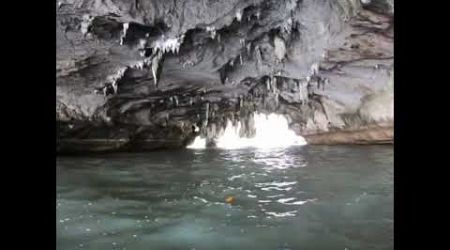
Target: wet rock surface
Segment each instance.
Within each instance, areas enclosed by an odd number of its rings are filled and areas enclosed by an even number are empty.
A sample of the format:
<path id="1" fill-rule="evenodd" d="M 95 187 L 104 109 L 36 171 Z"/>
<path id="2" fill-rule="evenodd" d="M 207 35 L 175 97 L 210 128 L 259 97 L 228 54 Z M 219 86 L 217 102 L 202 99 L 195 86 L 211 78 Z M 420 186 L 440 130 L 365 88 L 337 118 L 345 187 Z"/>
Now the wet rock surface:
<path id="1" fill-rule="evenodd" d="M 393 106 L 393 1 L 383 0 L 362 1 L 356 0 L 249 0 L 245 1 L 187 0 L 157 1 L 153 0 L 62 0 L 57 3 L 57 116 L 58 152 L 86 151 L 143 150 L 184 146 L 198 134 L 208 137 L 212 142 L 223 131 L 227 119 L 243 124 L 242 136 L 251 136 L 253 132 L 253 111 L 282 113 L 287 116 L 292 129 L 312 143 L 355 143 L 356 139 L 348 133 L 364 130 L 371 134 L 362 138 L 365 143 L 392 142 Z M 380 128 L 388 133 L 378 133 Z"/>

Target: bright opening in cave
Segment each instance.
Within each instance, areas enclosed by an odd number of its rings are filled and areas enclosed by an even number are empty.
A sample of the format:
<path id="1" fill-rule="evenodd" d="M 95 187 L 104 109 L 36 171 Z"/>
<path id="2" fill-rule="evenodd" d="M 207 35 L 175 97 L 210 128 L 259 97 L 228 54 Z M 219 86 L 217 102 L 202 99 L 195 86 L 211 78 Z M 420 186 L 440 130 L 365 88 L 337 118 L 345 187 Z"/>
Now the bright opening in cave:
<path id="1" fill-rule="evenodd" d="M 297 135 L 294 131 L 289 128 L 288 121 L 283 115 L 273 113 L 268 115 L 255 112 L 254 117 L 255 135 L 249 138 L 245 137 L 241 137 L 240 133 L 241 127 L 241 123 L 237 123 L 237 125 L 233 125 L 229 119 L 223 133 L 215 141 L 215 147 L 225 149 L 252 148 L 272 148 L 285 147 L 295 145 L 305 145 L 306 143 L 305 139 L 301 136 Z M 200 136 L 197 136 L 192 144 L 188 145 L 187 148 L 196 149 L 202 149 L 207 147 L 207 139 Z"/>

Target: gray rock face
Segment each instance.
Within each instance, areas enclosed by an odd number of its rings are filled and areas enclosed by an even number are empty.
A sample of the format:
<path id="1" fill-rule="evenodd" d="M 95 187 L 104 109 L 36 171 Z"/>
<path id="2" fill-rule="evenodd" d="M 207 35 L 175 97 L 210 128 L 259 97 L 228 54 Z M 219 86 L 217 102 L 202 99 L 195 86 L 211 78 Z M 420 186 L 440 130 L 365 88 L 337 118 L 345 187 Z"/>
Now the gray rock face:
<path id="1" fill-rule="evenodd" d="M 76 151 L 140 150 L 170 147 L 183 147 L 199 132 L 213 140 L 226 124 L 226 119 L 242 122 L 248 130 L 244 135 L 251 136 L 253 111 L 282 113 L 288 116 L 292 128 L 304 137 L 321 135 L 321 143 L 327 143 L 327 134 L 357 131 L 377 127 L 392 128 L 393 118 L 393 1 L 383 0 L 360 1 L 355 0 L 190 0 L 60 0 L 57 5 L 57 106 L 58 148 L 59 152 Z M 378 140 L 373 135 L 367 142 Z M 340 140 L 345 143 L 345 136 L 340 136 Z"/>

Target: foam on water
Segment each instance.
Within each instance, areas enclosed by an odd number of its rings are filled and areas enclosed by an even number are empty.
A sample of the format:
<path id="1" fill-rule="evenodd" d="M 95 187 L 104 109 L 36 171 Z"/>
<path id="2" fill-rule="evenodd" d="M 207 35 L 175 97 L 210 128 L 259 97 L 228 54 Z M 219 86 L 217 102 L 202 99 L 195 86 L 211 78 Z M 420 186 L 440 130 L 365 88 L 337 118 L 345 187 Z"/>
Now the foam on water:
<path id="1" fill-rule="evenodd" d="M 192 144 L 191 142 L 191 144 L 187 146 L 187 148 L 194 149 L 202 149 L 206 148 L 206 139 L 204 138 L 199 137 L 201 136 L 197 136 L 193 142 Z"/>
<path id="2" fill-rule="evenodd" d="M 268 115 L 255 113 L 254 118 L 255 129 L 256 131 L 255 136 L 250 138 L 240 137 L 239 132 L 241 127 L 240 122 L 234 127 L 231 121 L 228 121 L 224 132 L 216 141 L 216 147 L 224 149 L 229 149 L 248 148 L 252 147 L 257 148 L 271 148 L 286 147 L 294 145 L 305 145 L 306 143 L 303 137 L 299 136 L 293 131 L 289 129 L 288 121 L 283 115 L 273 114 L 274 113 Z M 187 148 L 198 149 L 206 148 L 206 139 L 199 136 L 197 136 L 192 144 L 191 143 Z"/>

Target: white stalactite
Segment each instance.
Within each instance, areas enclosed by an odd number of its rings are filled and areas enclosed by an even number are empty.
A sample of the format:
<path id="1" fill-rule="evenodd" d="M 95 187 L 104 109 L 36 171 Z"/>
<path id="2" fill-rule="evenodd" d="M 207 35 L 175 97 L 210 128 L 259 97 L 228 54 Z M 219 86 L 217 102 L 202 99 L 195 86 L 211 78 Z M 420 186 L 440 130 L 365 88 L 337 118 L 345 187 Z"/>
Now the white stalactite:
<path id="1" fill-rule="evenodd" d="M 152 72 L 154 80 L 154 84 L 157 85 L 159 80 L 158 70 L 159 70 L 160 65 L 159 65 L 161 60 L 163 56 L 163 52 L 160 50 L 156 52 L 156 53 L 152 59 L 151 64 Z"/>
<path id="2" fill-rule="evenodd" d="M 123 45 L 124 44 L 124 40 L 126 36 L 128 28 L 129 28 L 129 23 L 127 22 L 125 23 L 123 23 L 123 27 L 122 34 L 120 40 L 120 45 Z"/>
<path id="3" fill-rule="evenodd" d="M 81 29 L 82 34 L 85 35 L 89 33 L 89 28 L 91 27 L 92 23 L 92 22 L 94 18 L 87 14 L 85 15 L 83 15 L 80 29 Z"/>
<path id="4" fill-rule="evenodd" d="M 114 94 L 116 94 L 118 89 L 118 81 L 123 78 L 123 77 L 125 73 L 128 68 L 129 67 L 126 67 L 119 69 L 116 73 L 107 77 L 107 82 L 110 82 L 114 90 Z"/>
<path id="5" fill-rule="evenodd" d="M 207 126 L 209 117 L 209 103 L 206 103 L 205 119 L 205 123 L 206 125 L 204 126 Z"/>
<path id="6" fill-rule="evenodd" d="M 238 10 L 236 14 L 236 18 L 239 23 L 242 19 L 242 14 L 243 14 L 241 10 Z"/>
<path id="7" fill-rule="evenodd" d="M 215 27 L 211 26 L 207 26 L 206 29 L 206 31 L 210 33 L 211 38 L 214 39 L 216 35 L 216 31 Z"/>
<path id="8" fill-rule="evenodd" d="M 147 40 L 145 39 L 139 39 L 139 48 L 144 49 L 147 45 Z"/>
<path id="9" fill-rule="evenodd" d="M 319 63 L 314 63 L 311 67 L 311 75 L 318 75 L 319 71 Z"/>
<path id="10" fill-rule="evenodd" d="M 241 38 L 239 40 L 241 46 L 245 46 L 245 39 Z"/>
<path id="11" fill-rule="evenodd" d="M 171 52 L 174 53 L 178 53 L 182 42 L 179 38 L 169 38 L 171 39 L 162 40 L 158 40 L 154 42 L 153 48 L 155 51 L 156 52 L 160 51 L 163 53 Z"/>

